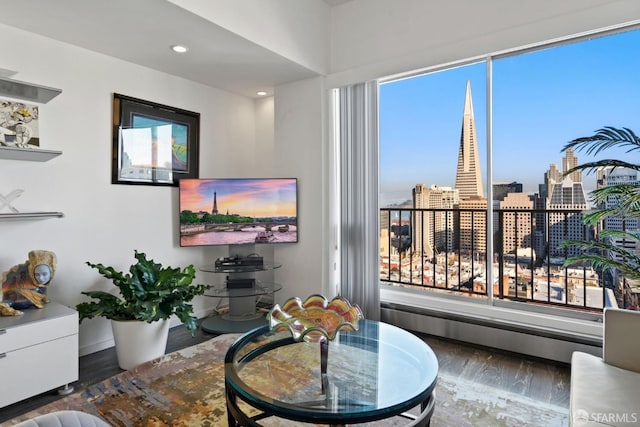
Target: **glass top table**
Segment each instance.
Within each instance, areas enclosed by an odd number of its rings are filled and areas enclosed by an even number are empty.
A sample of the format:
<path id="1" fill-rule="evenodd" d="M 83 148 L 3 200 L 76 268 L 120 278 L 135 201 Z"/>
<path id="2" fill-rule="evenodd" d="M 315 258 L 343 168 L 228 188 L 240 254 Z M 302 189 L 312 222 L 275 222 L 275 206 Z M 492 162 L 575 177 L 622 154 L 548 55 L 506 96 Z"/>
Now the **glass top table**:
<path id="1" fill-rule="evenodd" d="M 325 381 L 321 376 L 320 343 L 294 342 L 290 332 L 271 333 L 268 326 L 255 329 L 241 336 L 229 349 L 225 358 L 225 379 L 229 425 L 256 425 L 260 419 L 273 416 L 304 422 L 338 425 L 368 422 L 404 415 L 410 409 L 420 406 L 420 413 L 413 425 L 428 425 L 434 405 L 434 391 L 438 370 L 437 358 L 429 346 L 422 340 L 409 332 L 386 323 L 366 320 L 360 322 L 358 332 L 341 331 L 335 340 L 329 342 Z M 251 407 L 238 405 L 239 399 Z"/>

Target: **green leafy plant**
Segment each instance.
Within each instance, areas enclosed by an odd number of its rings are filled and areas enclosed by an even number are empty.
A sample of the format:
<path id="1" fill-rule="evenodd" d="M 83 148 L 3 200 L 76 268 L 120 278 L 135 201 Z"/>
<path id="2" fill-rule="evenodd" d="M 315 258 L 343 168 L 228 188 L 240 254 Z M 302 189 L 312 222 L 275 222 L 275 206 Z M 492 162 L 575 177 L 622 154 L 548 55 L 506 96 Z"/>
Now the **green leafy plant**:
<path id="1" fill-rule="evenodd" d="M 193 264 L 183 268 L 165 267 L 146 258 L 146 254 L 136 251 L 135 256 L 138 262 L 130 266 L 129 275 L 118 271 L 112 267 L 86 262 L 91 267 L 97 269 L 100 274 L 113 282 L 119 291 L 119 296 L 104 291 L 87 291 L 81 293 L 98 301 L 82 302 L 76 306 L 80 322 L 87 318 L 100 317 L 118 321 L 129 320 L 138 320 L 150 323 L 176 315 L 193 335 L 197 329 L 196 319 L 193 315 L 193 308 L 190 302 L 195 296 L 203 294 L 210 286 L 200 284 L 192 285 L 195 275 Z"/>
<path id="2" fill-rule="evenodd" d="M 640 259 L 633 251 L 612 243 L 612 241 L 625 241 L 631 243 L 636 247 L 640 247 L 640 234 L 635 231 L 605 229 L 600 232 L 601 241 L 566 240 L 562 245 L 579 247 L 583 253 L 569 258 L 565 261 L 565 267 L 578 261 L 589 261 L 592 266 L 606 270 L 616 269 L 625 277 L 629 279 L 640 279 Z M 593 226 L 599 224 L 608 216 L 615 216 L 625 219 L 640 218 L 640 186 L 621 183 L 596 189 L 591 194 L 593 201 L 599 206 L 604 206 L 605 202 L 613 197 L 616 203 L 604 208 L 592 212 L 584 216 L 583 222 Z M 569 142 L 564 146 L 562 151 L 572 148 L 578 151 L 584 150 L 588 154 L 596 155 L 608 149 L 616 147 L 625 148 L 627 153 L 635 152 L 640 149 L 640 139 L 632 130 L 625 128 L 604 127 L 591 136 L 578 138 Z M 565 176 L 575 171 L 584 171 L 591 173 L 603 168 L 627 168 L 640 171 L 640 164 L 614 159 L 604 159 L 579 165 L 565 172 Z M 610 254 L 617 254 L 615 258 Z"/>

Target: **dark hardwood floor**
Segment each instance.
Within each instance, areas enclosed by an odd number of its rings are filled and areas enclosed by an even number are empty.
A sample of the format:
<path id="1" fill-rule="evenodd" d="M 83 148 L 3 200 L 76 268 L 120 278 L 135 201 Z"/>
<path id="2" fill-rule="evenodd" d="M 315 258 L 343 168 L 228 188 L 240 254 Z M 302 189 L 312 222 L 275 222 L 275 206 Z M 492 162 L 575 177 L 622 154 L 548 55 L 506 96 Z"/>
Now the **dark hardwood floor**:
<path id="1" fill-rule="evenodd" d="M 497 389 L 517 393 L 544 403 L 552 403 L 561 407 L 569 407 L 569 393 L 570 371 L 569 365 L 533 358 L 511 353 L 419 334 L 431 347 L 438 357 L 440 372 L 449 376 L 484 383 Z M 79 358 L 79 380 L 72 384 L 76 392 L 91 384 L 101 381 L 122 371 L 117 364 L 115 348 L 111 348 Z M 0 409 L 0 423 L 25 413 L 63 397 L 54 392 L 45 393 Z M 184 326 L 176 326 L 170 330 L 167 353 L 205 341 L 215 336 L 199 329 L 194 338 Z M 2 383 L 3 387 L 11 386 Z"/>
<path id="2" fill-rule="evenodd" d="M 518 394 L 546 404 L 551 404 L 569 409 L 570 385 L 570 365 L 563 363 L 546 360 L 500 350 L 473 345 L 421 334 L 416 334 L 422 337 L 433 350 L 439 361 L 439 373 L 473 382 L 478 382 L 502 391 Z"/>

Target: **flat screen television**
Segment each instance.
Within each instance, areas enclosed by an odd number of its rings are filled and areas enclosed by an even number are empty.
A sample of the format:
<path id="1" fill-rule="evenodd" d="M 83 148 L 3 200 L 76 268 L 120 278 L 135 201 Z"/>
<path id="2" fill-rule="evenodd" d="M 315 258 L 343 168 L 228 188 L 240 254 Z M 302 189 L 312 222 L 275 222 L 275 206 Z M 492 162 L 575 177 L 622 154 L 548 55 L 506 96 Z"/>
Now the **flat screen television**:
<path id="1" fill-rule="evenodd" d="M 179 184 L 180 247 L 195 246 L 294 243 L 298 241 L 297 203 L 297 178 L 219 179 L 204 179 L 180 179 Z"/>

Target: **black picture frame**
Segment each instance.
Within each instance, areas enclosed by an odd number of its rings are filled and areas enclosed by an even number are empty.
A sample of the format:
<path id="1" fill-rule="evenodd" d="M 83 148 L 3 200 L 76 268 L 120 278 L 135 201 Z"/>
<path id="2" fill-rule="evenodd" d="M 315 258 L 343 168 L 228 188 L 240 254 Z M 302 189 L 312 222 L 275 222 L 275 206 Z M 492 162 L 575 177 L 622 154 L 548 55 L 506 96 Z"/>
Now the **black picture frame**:
<path id="1" fill-rule="evenodd" d="M 199 130 L 200 114 L 198 113 L 114 93 L 113 97 L 112 166 L 112 184 L 150 185 L 161 186 L 178 186 L 179 179 L 188 178 L 199 178 Z"/>

